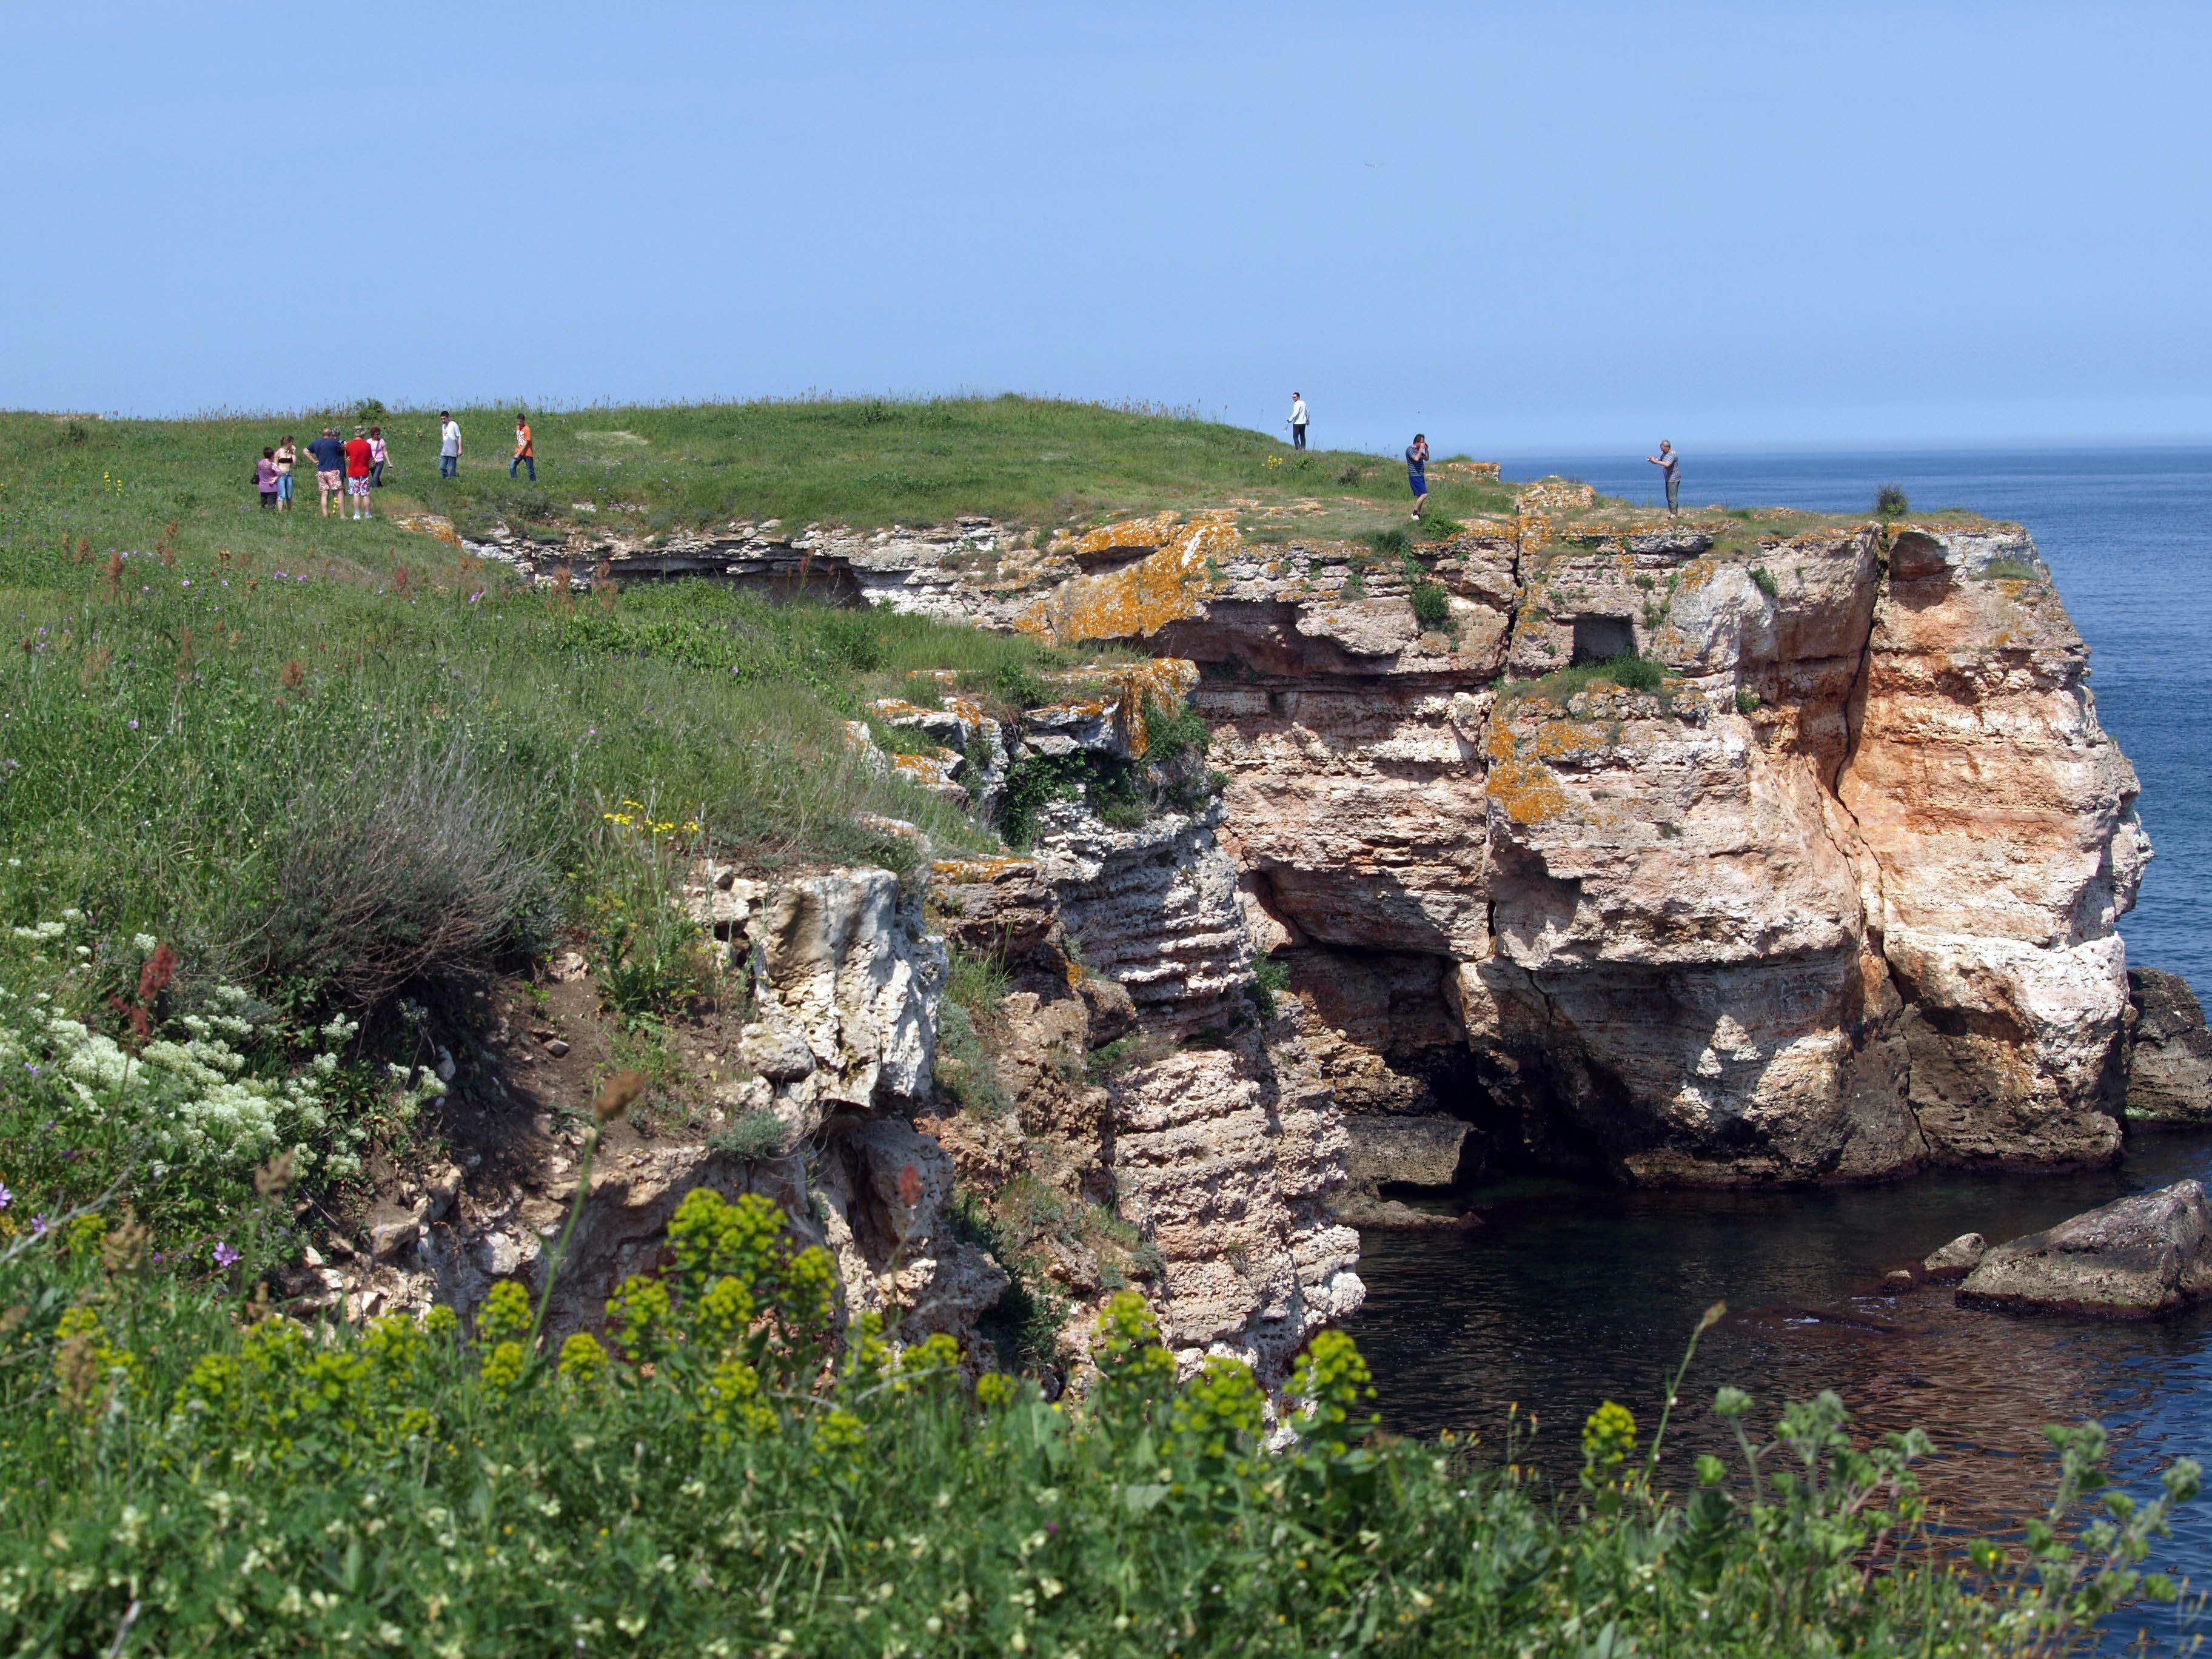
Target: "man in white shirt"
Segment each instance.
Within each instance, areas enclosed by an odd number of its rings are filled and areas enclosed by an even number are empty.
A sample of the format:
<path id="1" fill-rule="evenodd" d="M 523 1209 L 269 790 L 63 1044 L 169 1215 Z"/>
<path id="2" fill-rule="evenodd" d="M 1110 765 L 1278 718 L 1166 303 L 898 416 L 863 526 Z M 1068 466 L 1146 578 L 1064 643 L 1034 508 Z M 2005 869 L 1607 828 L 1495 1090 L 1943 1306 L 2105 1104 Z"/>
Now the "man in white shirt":
<path id="1" fill-rule="evenodd" d="M 1308 408 L 1300 392 L 1294 392 L 1290 420 L 1295 448 L 1304 451 L 1307 447 Z"/>
<path id="2" fill-rule="evenodd" d="M 462 447 L 460 429 L 449 410 L 441 410 L 441 453 L 440 470 L 441 477 L 451 477 L 456 476 Z"/>

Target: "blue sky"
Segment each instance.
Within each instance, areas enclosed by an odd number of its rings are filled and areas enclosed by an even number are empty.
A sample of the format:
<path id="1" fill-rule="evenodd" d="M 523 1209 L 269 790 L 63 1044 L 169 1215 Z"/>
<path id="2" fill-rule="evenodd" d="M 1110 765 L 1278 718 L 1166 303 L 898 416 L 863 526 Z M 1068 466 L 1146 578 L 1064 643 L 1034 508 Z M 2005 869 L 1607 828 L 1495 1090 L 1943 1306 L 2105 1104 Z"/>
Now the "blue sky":
<path id="1" fill-rule="evenodd" d="M 1822 444 L 1956 445 L 2212 438 L 2206 309 L 2212 7 L 1826 3 L 1456 6 L 466 4 L 11 7 L 0 85 L 8 182 L 0 196 L 0 405 L 160 413 L 357 398 L 588 400 L 1011 390 L 1197 405 L 1251 426 L 1278 426 L 1294 386 L 1314 405 L 1316 440 L 1396 447 L 1419 425 L 1445 451 L 1586 453 L 1671 436 L 1687 451 Z"/>

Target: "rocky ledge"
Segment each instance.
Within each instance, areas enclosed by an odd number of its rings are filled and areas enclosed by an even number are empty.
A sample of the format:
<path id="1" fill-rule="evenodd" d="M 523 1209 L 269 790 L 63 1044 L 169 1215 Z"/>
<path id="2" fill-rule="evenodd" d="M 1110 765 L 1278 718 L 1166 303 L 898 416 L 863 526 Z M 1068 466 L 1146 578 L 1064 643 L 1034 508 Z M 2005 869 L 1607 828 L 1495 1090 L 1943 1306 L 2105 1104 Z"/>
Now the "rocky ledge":
<path id="1" fill-rule="evenodd" d="M 484 546 L 551 580 L 661 572 L 789 586 L 1071 641 L 1115 641 L 1193 665 L 1225 790 L 1211 836 L 1228 858 L 1249 945 L 1279 965 L 1303 1012 L 1305 1065 L 1334 1095 L 1367 1212 L 1520 1162 L 1648 1182 L 1736 1183 L 1869 1179 L 1937 1164 L 2098 1164 L 2116 1155 L 2130 1094 L 2142 1115 L 2197 1115 L 2212 1097 L 2212 1047 L 2185 988 L 2128 969 L 2117 929 L 2149 856 L 2131 767 L 2098 722 L 2084 647 L 2027 532 L 1956 514 L 1898 525 L 1718 512 L 1659 520 L 1595 501 L 1587 487 L 1553 480 L 1522 489 L 1512 516 L 1474 521 L 1440 542 L 1388 550 L 1272 529 L 1255 544 L 1229 513 L 1162 514 L 1039 544 L 983 521 L 867 533 L 761 525 L 647 546 L 576 532 L 562 547 Z M 1115 902 L 1075 836 L 1041 863 L 1072 916 Z M 1134 987 L 1179 980 L 1178 945 L 1124 936 L 1110 971 Z M 984 781 L 951 705 L 920 712 L 945 730 L 941 786 Z"/>
<path id="2" fill-rule="evenodd" d="M 1959 516 L 1906 524 L 1758 524 L 1727 515 L 1659 522 L 1591 504 L 1588 489 L 1559 483 L 1524 492 L 1518 514 L 1401 553 L 1307 538 L 1249 544 L 1227 514 L 1138 520 L 1045 549 L 1000 547 L 990 526 L 866 538 L 839 565 L 871 599 L 1067 641 L 1115 641 L 1194 663 L 1225 788 L 1219 831 L 1255 943 L 1283 965 L 1309 1016 L 1304 1050 L 1337 1097 L 1370 1195 L 1526 1160 L 1649 1182 L 1796 1182 L 1881 1177 L 1930 1164 L 2095 1164 L 2116 1154 L 2127 1089 L 2130 988 L 2117 931 L 2148 857 L 2131 767 L 2097 721 L 2085 649 L 2025 531 Z"/>

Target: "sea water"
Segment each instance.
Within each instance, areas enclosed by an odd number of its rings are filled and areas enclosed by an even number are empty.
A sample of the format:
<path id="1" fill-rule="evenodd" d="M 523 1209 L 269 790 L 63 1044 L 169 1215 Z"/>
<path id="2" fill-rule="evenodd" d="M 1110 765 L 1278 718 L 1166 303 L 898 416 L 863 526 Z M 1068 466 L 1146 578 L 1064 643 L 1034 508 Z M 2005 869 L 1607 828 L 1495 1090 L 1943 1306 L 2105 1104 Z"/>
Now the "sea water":
<path id="1" fill-rule="evenodd" d="M 2050 1176 L 1939 1174 L 1869 1188 L 1720 1194 L 1625 1191 L 1523 1180 L 1476 1194 L 1482 1224 L 1468 1231 L 1369 1232 L 1362 1245 L 1369 1303 L 1351 1327 L 1376 1368 L 1385 1422 L 1403 1432 L 1476 1432 L 1495 1449 L 1538 1421 L 1516 1455 L 1571 1479 L 1581 1419 L 1605 1398 L 1628 1404 L 1649 1431 L 1682 1347 L 1704 1308 L 1722 1300 L 1731 1311 L 1703 1343 L 1671 1435 L 1678 1483 L 1691 1453 L 1728 1449 L 1705 1405 L 1722 1382 L 1748 1388 L 1767 1407 L 1831 1387 L 1869 1431 L 1923 1426 L 1942 1449 L 1929 1488 L 1961 1525 L 1996 1527 L 2045 1501 L 2052 1466 L 2040 1425 L 2094 1417 L 2115 1434 L 2115 1467 L 2145 1492 L 2158 1466 L 2185 1452 L 2212 1465 L 2212 1308 L 2141 1325 L 1966 1312 L 1938 1286 L 1886 1295 L 1881 1274 L 1967 1230 L 2002 1242 L 2120 1195 L 2191 1176 L 2212 1180 L 2212 1130 L 2136 1130 L 2117 1169 Z M 2212 871 L 2212 802 L 2203 784 L 2212 738 L 2212 449 L 1684 456 L 1682 502 L 1869 512 L 1879 487 L 1894 483 L 1917 508 L 1963 506 L 2029 528 L 2089 647 L 2099 715 L 2138 769 L 2141 814 L 2156 850 L 2136 909 L 2121 924 L 2130 962 L 2175 969 L 2212 996 L 2212 930 L 2200 923 L 2197 900 Z M 1657 469 L 1634 455 L 1509 460 L 1508 478 L 1559 472 L 1645 505 L 1660 501 Z M 2160 1564 L 2212 1589 L 2212 1497 L 2184 1512 Z M 2185 1626 L 2162 1608 L 2128 1624 L 2169 1641 Z"/>

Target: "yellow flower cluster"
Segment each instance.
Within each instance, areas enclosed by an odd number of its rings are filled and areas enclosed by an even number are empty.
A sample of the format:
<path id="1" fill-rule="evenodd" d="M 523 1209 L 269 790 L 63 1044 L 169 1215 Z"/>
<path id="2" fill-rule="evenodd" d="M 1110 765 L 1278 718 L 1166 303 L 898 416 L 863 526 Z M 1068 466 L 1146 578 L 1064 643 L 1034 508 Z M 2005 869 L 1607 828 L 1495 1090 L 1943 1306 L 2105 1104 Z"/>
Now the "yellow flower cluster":
<path id="1" fill-rule="evenodd" d="M 703 824 L 696 820 L 687 820 L 679 826 L 676 821 L 655 821 L 645 803 L 625 798 L 618 804 L 624 811 L 602 812 L 603 820 L 627 828 L 636 828 L 651 836 L 670 835 L 680 830 L 685 834 L 698 834 L 703 830 Z"/>

